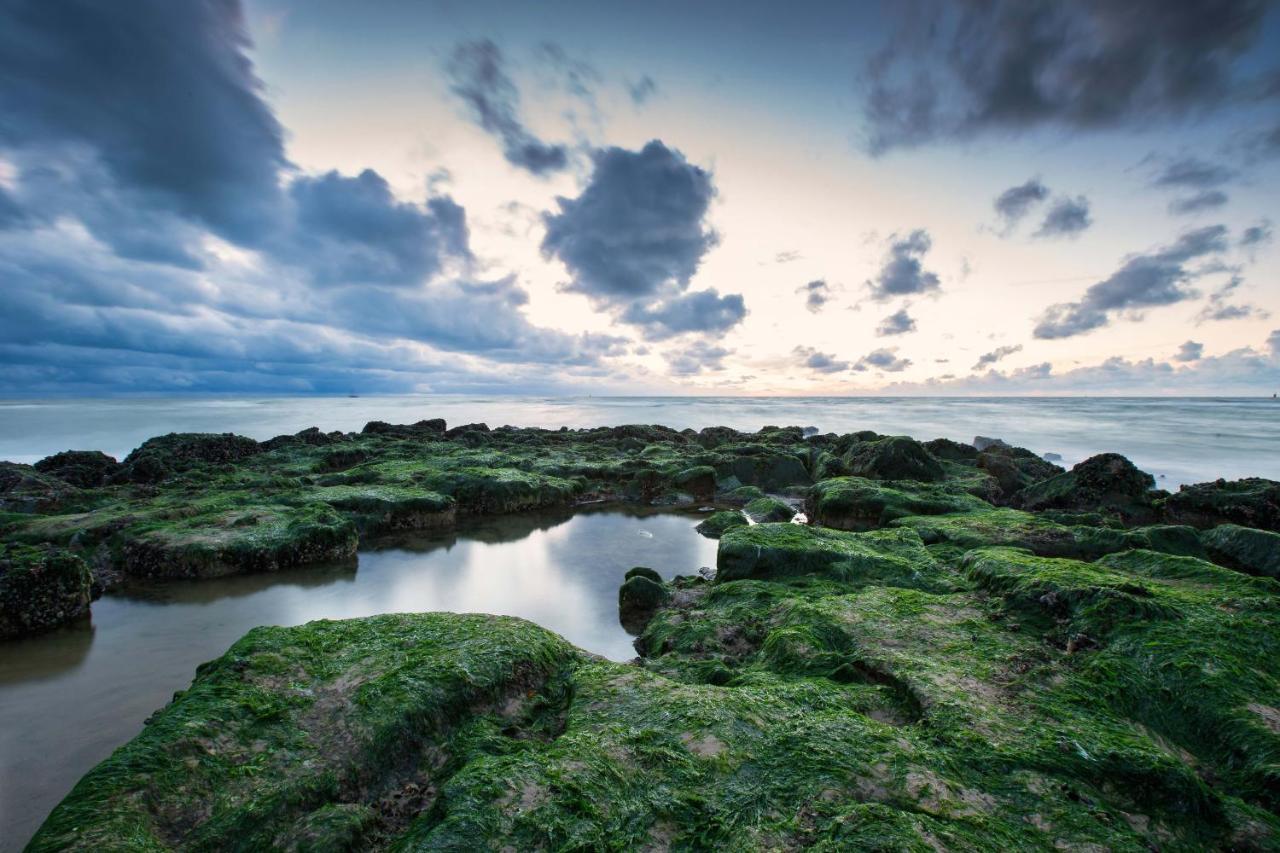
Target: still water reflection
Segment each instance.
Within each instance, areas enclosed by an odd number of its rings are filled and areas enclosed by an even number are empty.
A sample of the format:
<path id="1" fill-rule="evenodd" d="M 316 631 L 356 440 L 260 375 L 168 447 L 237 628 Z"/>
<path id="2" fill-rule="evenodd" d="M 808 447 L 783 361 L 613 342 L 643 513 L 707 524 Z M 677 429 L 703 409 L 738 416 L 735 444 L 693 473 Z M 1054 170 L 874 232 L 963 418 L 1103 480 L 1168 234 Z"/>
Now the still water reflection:
<path id="1" fill-rule="evenodd" d="M 258 625 L 292 625 L 323 618 L 347 618 L 391 612 L 431 611 L 480 612 L 520 616 L 551 629 L 578 646 L 616 660 L 632 658 L 631 639 L 618 624 L 616 594 L 627 568 L 647 564 L 668 577 L 714 564 L 716 543 L 695 533 L 696 515 L 607 510 L 572 515 L 524 515 L 484 521 L 454 534 L 390 540 L 360 554 L 358 564 L 216 580 L 141 585 L 93 604 L 93 623 L 22 642 L 0 644 L 0 850 L 19 850 L 50 810 L 85 772 L 138 732 L 145 718 L 188 685 L 197 664 L 215 657 L 249 629 Z"/>

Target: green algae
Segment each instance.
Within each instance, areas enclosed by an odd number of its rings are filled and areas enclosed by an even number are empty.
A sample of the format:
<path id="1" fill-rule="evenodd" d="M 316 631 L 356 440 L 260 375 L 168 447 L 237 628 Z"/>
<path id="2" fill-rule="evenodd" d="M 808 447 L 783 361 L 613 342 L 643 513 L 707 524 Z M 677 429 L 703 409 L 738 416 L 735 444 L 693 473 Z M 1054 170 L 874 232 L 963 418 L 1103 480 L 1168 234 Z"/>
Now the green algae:
<path id="1" fill-rule="evenodd" d="M 991 508 L 988 503 L 950 484 L 943 485 L 902 481 L 885 482 L 856 477 L 836 477 L 819 482 L 811 490 L 807 506 L 813 520 L 822 525 L 845 530 L 865 530 L 884 526 L 896 519 L 911 516 L 983 511 Z"/>
<path id="2" fill-rule="evenodd" d="M 713 539 L 719 539 L 725 532 L 736 527 L 748 526 L 749 522 L 742 513 L 734 511 L 718 511 L 709 516 L 698 524 L 696 528 L 699 533 Z"/>

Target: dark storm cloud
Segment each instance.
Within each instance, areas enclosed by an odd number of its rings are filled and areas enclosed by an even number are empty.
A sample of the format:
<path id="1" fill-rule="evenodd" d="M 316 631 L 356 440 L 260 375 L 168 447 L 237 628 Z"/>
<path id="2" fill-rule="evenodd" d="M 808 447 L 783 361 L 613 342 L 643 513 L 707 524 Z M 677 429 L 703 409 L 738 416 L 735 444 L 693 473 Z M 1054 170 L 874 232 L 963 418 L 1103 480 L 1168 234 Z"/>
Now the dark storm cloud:
<path id="1" fill-rule="evenodd" d="M 1191 362 L 1199 360 L 1203 355 L 1204 346 L 1202 343 L 1189 340 L 1181 345 L 1176 353 L 1172 356 L 1172 360 L 1179 362 Z"/>
<path id="2" fill-rule="evenodd" d="M 849 362 L 838 358 L 832 354 L 821 352 L 811 347 L 797 346 L 793 351 L 795 355 L 801 359 L 802 366 L 813 371 L 824 374 L 843 372 L 849 370 L 851 366 Z"/>
<path id="3" fill-rule="evenodd" d="M 895 348 L 881 348 L 872 351 L 858 360 L 851 368 L 856 371 L 863 371 L 874 369 L 889 372 L 901 372 L 912 364 L 911 360 L 897 357 Z"/>
<path id="4" fill-rule="evenodd" d="M 633 303 L 620 315 L 621 321 L 641 327 L 645 339 L 658 340 L 689 332 L 720 333 L 727 331 L 742 321 L 747 313 L 743 297 L 738 294 L 721 295 L 714 289 L 681 294 L 655 304 Z"/>
<path id="5" fill-rule="evenodd" d="M 289 194 L 296 206 L 296 227 L 276 253 L 280 260 L 307 268 L 314 282 L 321 285 L 367 283 L 404 286 L 415 286 L 438 272 L 445 255 L 470 259 L 465 211 L 446 196 L 429 199 L 424 206 L 396 201 L 387 182 L 375 171 L 367 169 L 352 178 L 333 171 L 314 177 L 300 177 L 289 187 Z"/>
<path id="6" fill-rule="evenodd" d="M 562 145 L 544 143 L 536 138 L 524 125 L 519 114 L 519 92 L 503 68 L 504 60 L 498 46 L 488 39 L 460 44 L 455 48 L 448 65 L 453 92 L 466 102 L 479 126 L 502 142 L 504 157 L 512 164 L 540 176 L 565 169 L 568 164 L 567 149 Z"/>
<path id="7" fill-rule="evenodd" d="M 1005 190 L 994 200 L 993 205 L 996 212 L 1008 227 L 1015 225 L 1025 217 L 1032 207 L 1047 199 L 1050 191 L 1039 179 L 1033 178 L 1022 184 Z"/>
<path id="8" fill-rule="evenodd" d="M 21 150 L 88 149 L 115 182 L 149 198 L 150 203 L 198 219 L 226 238 L 249 244 L 275 214 L 279 202 L 278 175 L 286 165 L 282 129 L 261 96 L 261 85 L 245 52 L 249 45 L 240 4 L 231 0 L 174 3 L 163 0 L 123 0 L 107 4 L 83 0 L 60 2 L 7 2 L 0 9 L 0 143 Z"/>
<path id="9" fill-rule="evenodd" d="M 628 84 L 628 92 L 634 104 L 638 106 L 642 106 L 657 93 L 657 84 L 650 76 L 644 75 L 638 81 Z"/>
<path id="10" fill-rule="evenodd" d="M 715 192 L 710 173 L 688 162 L 683 155 L 654 139 L 639 152 L 611 147 L 595 152 L 592 179 L 577 198 L 557 197 L 558 211 L 544 214 L 546 233 L 541 247 L 545 256 L 561 259 L 572 277 L 564 290 L 585 294 L 597 308 L 615 312 L 619 320 L 639 326 L 647 338 L 658 339 L 687 332 L 722 332 L 739 323 L 747 312 L 740 294 L 721 295 L 715 290 L 684 293 L 706 253 L 718 243 L 718 235 L 705 222 Z"/>
<path id="11" fill-rule="evenodd" d="M 1256 44 L 1270 5 L 1266 0 L 1208 0 L 1063 3 L 1052 0 L 969 0 L 960 4 L 931 4 L 923 13 L 913 5 L 901 32 L 868 63 L 864 111 L 872 152 L 927 143 L 943 137 L 969 137 L 988 132 L 1016 132 L 1047 125 L 1075 129 L 1137 126 L 1209 112 L 1229 104 L 1275 96 L 1277 87 L 1258 85 L 1276 72 L 1274 58 L 1263 58 L 1266 68 L 1245 70 L 1245 57 Z"/>
<path id="12" fill-rule="evenodd" d="M 567 288 L 604 302 L 654 296 L 669 288 L 686 286 L 707 251 L 718 243 L 718 235 L 703 222 L 715 192 L 709 172 L 687 162 L 683 155 L 654 139 L 638 152 L 613 147 L 596 152 L 594 172 L 587 188 L 576 199 L 558 197 L 559 212 L 543 214 L 547 230 L 542 245 L 543 253 L 563 261 L 574 279 Z"/>
<path id="13" fill-rule="evenodd" d="M 796 292 L 805 296 L 805 307 L 812 313 L 819 313 L 831 298 L 831 289 L 825 280 L 813 280 L 797 288 Z"/>
<path id="14" fill-rule="evenodd" d="M 933 245 L 928 232 L 922 229 L 917 229 L 901 239 L 896 235 L 890 238 L 888 251 L 880 271 L 875 280 L 868 282 L 873 299 L 883 301 L 894 297 L 921 294 L 936 290 L 941 286 L 937 275 L 923 268 L 923 259 Z"/>
<path id="15" fill-rule="evenodd" d="M 1110 277 L 1090 287 L 1079 301 L 1054 305 L 1043 313 L 1034 329 L 1034 337 L 1042 339 L 1063 338 L 1081 334 L 1108 324 L 1110 315 L 1116 312 L 1171 304 L 1193 298 L 1198 294 L 1187 285 L 1201 272 L 1188 267 L 1188 262 L 1209 255 L 1222 254 L 1227 248 L 1227 229 L 1220 224 L 1187 232 L 1171 245 L 1150 253 L 1132 256 Z"/>
<path id="16" fill-rule="evenodd" d="M 884 318 L 878 326 L 875 333 L 879 336 L 890 336 L 903 334 L 915 331 L 917 327 L 916 321 L 910 317 L 906 308 L 902 309 Z"/>
<path id="17" fill-rule="evenodd" d="M 1171 201 L 1168 206 L 1169 212 L 1176 215 L 1192 214 L 1221 207 L 1227 203 L 1229 199 L 1226 193 L 1220 190 L 1205 190 L 1196 194 Z"/>
<path id="18" fill-rule="evenodd" d="M 976 371 L 996 363 L 1007 356 L 1020 352 L 1024 348 L 1020 345 L 1008 345 L 999 347 L 980 356 L 972 369 Z"/>
<path id="19" fill-rule="evenodd" d="M 1057 199 L 1048 211 L 1040 227 L 1036 233 L 1036 237 L 1076 237 L 1092 224 L 1088 199 L 1082 195 L 1073 198 L 1065 197 Z"/>

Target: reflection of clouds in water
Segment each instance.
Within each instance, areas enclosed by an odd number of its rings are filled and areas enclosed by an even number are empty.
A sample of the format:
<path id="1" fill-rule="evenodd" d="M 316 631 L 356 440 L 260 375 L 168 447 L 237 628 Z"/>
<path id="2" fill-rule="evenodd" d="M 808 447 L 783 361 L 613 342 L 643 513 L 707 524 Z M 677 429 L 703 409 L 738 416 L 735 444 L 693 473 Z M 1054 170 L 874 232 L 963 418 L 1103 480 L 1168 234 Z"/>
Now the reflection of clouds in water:
<path id="1" fill-rule="evenodd" d="M 488 542 L 462 535 L 447 549 L 415 550 L 392 549 L 362 553 L 354 587 L 321 604 L 314 595 L 288 596 L 283 603 L 290 611 L 284 622 L 296 623 L 319 617 L 342 618 L 389 612 L 447 611 L 489 613 L 522 617 L 563 635 L 572 643 L 615 659 L 632 658 L 631 637 L 618 625 L 616 595 L 626 570 L 634 565 L 651 565 L 667 576 L 693 572 L 698 566 L 714 562 L 715 543 L 695 533 L 689 516 L 656 515 L 640 518 L 616 512 L 577 515 L 571 521 L 533 530 L 521 540 Z"/>

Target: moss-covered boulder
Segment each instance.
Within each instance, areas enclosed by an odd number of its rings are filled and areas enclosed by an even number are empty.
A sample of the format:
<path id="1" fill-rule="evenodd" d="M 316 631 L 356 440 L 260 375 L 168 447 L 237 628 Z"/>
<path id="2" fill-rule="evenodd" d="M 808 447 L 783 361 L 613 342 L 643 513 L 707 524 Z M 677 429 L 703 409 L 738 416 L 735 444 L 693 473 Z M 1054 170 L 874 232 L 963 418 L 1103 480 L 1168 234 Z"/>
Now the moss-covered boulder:
<path id="1" fill-rule="evenodd" d="M 672 479 L 672 484 L 677 488 L 689 494 L 698 500 L 709 500 L 713 498 L 717 488 L 717 481 L 715 469 L 707 465 L 698 465 L 678 471 Z"/>
<path id="2" fill-rule="evenodd" d="M 1280 482 L 1261 478 L 1246 478 L 1233 481 L 1219 480 L 1211 482 L 1182 486 L 1178 492 L 1169 496 L 1163 503 L 1163 516 L 1175 523 L 1186 524 L 1202 529 L 1224 524 L 1233 524 L 1280 533 Z"/>
<path id="3" fill-rule="evenodd" d="M 232 464 L 243 461 L 264 451 L 262 445 L 250 438 L 229 433 L 221 434 L 193 433 L 172 433 L 149 439 L 125 457 L 119 470 L 112 475 L 112 481 L 139 483 L 157 483 L 181 473 L 204 467 Z"/>
<path id="4" fill-rule="evenodd" d="M 936 459 L 918 442 L 906 436 L 888 436 L 855 443 L 844 455 L 845 466 L 849 475 L 880 480 L 910 480 L 922 482 L 935 482 L 945 479 L 945 471 Z"/>
<path id="5" fill-rule="evenodd" d="M 1227 523 L 1203 532 L 1201 540 L 1210 558 L 1215 562 L 1253 574 L 1263 575 L 1274 578 L 1280 578 L 1280 534 Z"/>
<path id="6" fill-rule="evenodd" d="M 38 634 L 87 616 L 90 608 L 92 577 L 89 567 L 79 556 L 54 548 L 0 543 L 0 639 L 10 639 Z"/>
<path id="7" fill-rule="evenodd" d="M 303 565 L 346 560 L 355 557 L 358 540 L 356 524 L 323 502 L 297 507 L 270 504 L 224 507 L 215 505 L 198 514 L 178 519 L 150 521 L 139 525 L 122 549 L 125 573 L 137 577 L 162 578 L 204 578 L 237 574 L 271 572 Z"/>
<path id="8" fill-rule="evenodd" d="M 635 567 L 628 571 L 618 593 L 619 619 L 624 628 L 634 634 L 640 633 L 659 608 L 669 600 L 670 595 L 660 575 L 653 569 L 646 567 Z"/>
<path id="9" fill-rule="evenodd" d="M 0 461 L 0 511 L 19 513 L 38 513 L 55 512 L 78 496 L 79 490 L 59 478 L 41 472 L 29 465 Z"/>
<path id="10" fill-rule="evenodd" d="M 41 473 L 50 475 L 78 487 L 85 488 L 94 488 L 102 485 L 119 470 L 120 465 L 115 458 L 98 451 L 79 451 L 69 450 L 54 454 L 35 463 L 33 467 Z"/>
<path id="11" fill-rule="evenodd" d="M 1001 444 L 991 446 L 977 455 L 975 466 L 993 477 L 999 486 L 1002 498 L 1008 498 L 1032 485 L 1064 473 L 1061 467 L 1049 462 L 1028 449 Z"/>
<path id="12" fill-rule="evenodd" d="M 848 533 L 803 525 L 776 523 L 755 525 L 729 531 L 721 538 L 717 556 L 717 582 L 751 579 L 775 579 L 806 575 L 815 575 L 857 583 L 933 587 L 939 584 L 938 568 L 915 531 L 890 529 L 858 533 Z"/>
<path id="13" fill-rule="evenodd" d="M 1050 509 L 1077 510 L 1111 513 L 1129 523 L 1148 523 L 1156 518 L 1154 489 L 1155 481 L 1151 475 L 1138 469 L 1124 456 L 1110 452 L 1090 457 L 1070 470 L 1025 488 L 1014 497 L 1014 504 L 1020 508 L 1033 511 Z"/>
<path id="14" fill-rule="evenodd" d="M 980 452 L 972 445 L 944 438 L 938 438 L 922 443 L 926 450 L 936 459 L 948 461 L 975 463 Z"/>
<path id="15" fill-rule="evenodd" d="M 766 496 L 751 501 L 744 507 L 743 512 L 753 521 L 757 523 L 784 522 L 789 521 L 796 515 L 796 511 L 792 505 L 773 497 Z"/>
<path id="16" fill-rule="evenodd" d="M 873 529 L 884 526 L 894 519 L 910 516 L 990 510 L 991 506 L 985 501 L 945 484 L 930 484 L 905 481 L 884 482 L 858 477 L 840 477 L 821 481 L 812 487 L 806 505 L 810 520 L 823 526 L 852 531 Z"/>
<path id="17" fill-rule="evenodd" d="M 704 519 L 696 526 L 696 530 L 703 535 L 713 539 L 719 539 L 724 533 L 733 528 L 746 526 L 750 523 L 740 512 L 732 511 L 718 511 Z"/>

